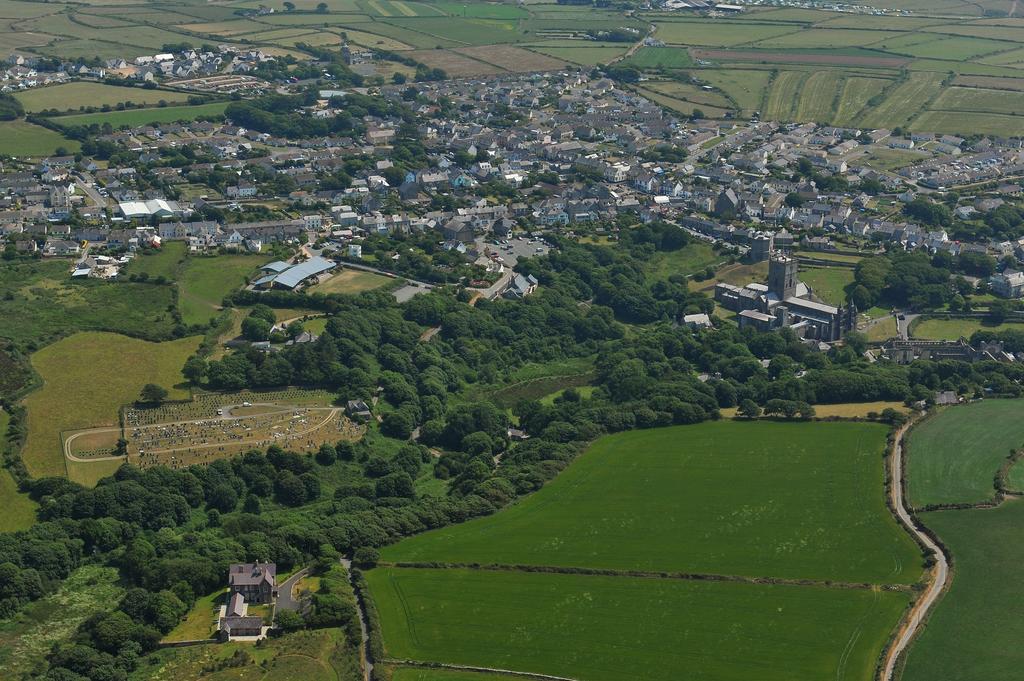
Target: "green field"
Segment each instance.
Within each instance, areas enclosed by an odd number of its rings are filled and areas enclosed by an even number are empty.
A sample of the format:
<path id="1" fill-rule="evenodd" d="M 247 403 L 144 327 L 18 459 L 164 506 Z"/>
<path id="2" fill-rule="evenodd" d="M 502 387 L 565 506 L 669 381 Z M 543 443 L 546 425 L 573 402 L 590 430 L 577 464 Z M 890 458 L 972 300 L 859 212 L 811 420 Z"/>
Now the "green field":
<path id="1" fill-rule="evenodd" d="M 65 127 L 96 124 L 101 125 L 108 124 L 115 128 L 124 126 L 133 127 L 156 123 L 162 123 L 193 120 L 203 117 L 220 117 L 227 105 L 226 101 L 192 106 L 171 106 L 163 108 L 138 109 L 63 116 L 52 119 L 54 123 Z"/>
<path id="2" fill-rule="evenodd" d="M 909 500 L 915 506 L 949 503 L 976 503 L 991 499 L 995 494 L 994 477 L 1011 449 L 1024 448 L 1024 419 L 1020 419 L 1024 405 L 1023 400 L 986 400 L 966 405 L 945 408 L 912 429 L 908 442 L 908 458 L 907 471 Z"/>
<path id="3" fill-rule="evenodd" d="M 1013 604 L 1024 601 L 1024 543 L 1017 540 L 1024 525 L 1024 500 L 1007 500 L 996 509 L 941 511 L 921 514 L 922 522 L 937 534 L 952 553 L 954 566 L 952 586 L 939 603 L 919 638 L 908 651 L 903 681 L 970 681 L 1018 678 L 1024 666 L 1024 621 Z"/>
<path id="4" fill-rule="evenodd" d="M 437 669 L 397 668 L 392 671 L 391 681 L 513 681 L 519 677 L 512 675 L 505 675 Z"/>
<path id="5" fill-rule="evenodd" d="M 155 338 L 169 337 L 175 322 L 167 308 L 173 303 L 173 290 L 169 287 L 127 282 L 72 281 L 69 276 L 70 260 L 39 261 L 0 263 L 0 319 L 19 319 L 19 324 L 0 324 L 0 335 L 27 349 L 34 349 L 79 330 L 118 330 L 135 336 Z"/>
<path id="6" fill-rule="evenodd" d="M 201 338 L 195 337 L 162 343 L 152 343 L 110 333 L 84 332 L 70 336 L 33 354 L 30 361 L 43 379 L 43 386 L 29 395 L 24 401 L 28 411 L 28 437 L 22 458 L 33 477 L 66 474 L 60 434 L 65 431 L 118 423 L 118 408 L 136 399 L 143 385 L 152 382 L 169 389 L 171 399 L 182 399 L 188 396 L 187 390 L 175 387 L 183 382 L 181 369 L 185 361 L 198 347 Z"/>
<path id="7" fill-rule="evenodd" d="M 248 276 L 252 275 L 266 259 L 253 255 L 226 255 L 213 257 L 193 257 L 188 259 L 184 268 L 179 276 L 179 307 L 185 324 L 206 324 L 216 315 L 225 296 L 238 289 L 246 283 Z"/>
<path id="8" fill-rule="evenodd" d="M 616 577 L 478 571 L 380 568 L 367 575 L 382 621 L 387 655 L 398 658 L 451 662 L 566 676 L 591 681 L 619 681 L 630 678 L 657 681 L 684 678 L 725 680 L 870 679 L 878 653 L 908 602 L 905 594 L 890 592 Z"/>
<path id="9" fill-rule="evenodd" d="M 645 261 L 645 271 L 647 279 L 652 282 L 660 280 L 666 280 L 673 275 L 680 275 L 687 276 L 701 271 L 722 261 L 722 257 L 715 253 L 710 245 L 705 242 L 694 240 L 682 249 L 675 251 L 665 251 L 657 252 Z"/>
<path id="10" fill-rule="evenodd" d="M 0 122 L 0 156 L 33 157 L 53 155 L 57 149 L 62 147 L 70 152 L 75 152 L 81 147 L 77 141 L 69 140 L 56 132 L 21 120 Z"/>
<path id="11" fill-rule="evenodd" d="M 975 332 L 981 330 L 995 331 L 1007 328 L 1018 328 L 1016 325 L 1005 324 L 999 325 L 987 324 L 983 319 L 938 319 L 919 319 L 912 326 L 910 333 L 912 337 L 931 340 L 956 340 L 961 337 L 968 338 Z"/>
<path id="12" fill-rule="evenodd" d="M 679 48 L 657 47 L 647 47 L 639 50 L 630 57 L 625 63 L 644 69 L 664 68 L 673 69 L 692 66 L 693 62 L 686 50 Z"/>
<path id="13" fill-rule="evenodd" d="M 869 582 L 913 583 L 921 574 L 917 549 L 889 515 L 884 505 L 882 459 L 886 429 L 879 425 L 843 423 L 813 424 L 716 422 L 684 427 L 630 432 L 600 439 L 572 466 L 541 491 L 497 515 L 416 536 L 381 551 L 384 560 L 546 565 Z"/>
<path id="14" fill-rule="evenodd" d="M 170 103 L 187 101 L 187 93 L 162 90 L 150 90 L 141 88 L 113 86 L 100 83 L 84 82 L 79 81 L 48 87 L 34 88 L 16 95 L 27 111 L 32 112 L 54 109 L 61 111 L 77 109 L 81 106 L 100 107 L 106 105 L 112 106 L 122 103 L 130 102 L 136 104 L 157 104 L 162 101 Z"/>
<path id="15" fill-rule="evenodd" d="M 151 278 L 162 276 L 169 281 L 175 281 L 178 269 L 185 260 L 187 247 L 186 243 L 182 241 L 169 241 L 164 243 L 159 250 L 151 253 L 143 253 L 136 256 L 125 270 L 128 275 L 145 273 Z"/>
<path id="16" fill-rule="evenodd" d="M 811 287 L 817 296 L 829 304 L 835 306 L 843 306 L 846 300 L 845 287 L 854 281 L 854 270 L 847 268 L 831 267 L 833 268 L 812 268 L 800 269 L 799 278 Z"/>

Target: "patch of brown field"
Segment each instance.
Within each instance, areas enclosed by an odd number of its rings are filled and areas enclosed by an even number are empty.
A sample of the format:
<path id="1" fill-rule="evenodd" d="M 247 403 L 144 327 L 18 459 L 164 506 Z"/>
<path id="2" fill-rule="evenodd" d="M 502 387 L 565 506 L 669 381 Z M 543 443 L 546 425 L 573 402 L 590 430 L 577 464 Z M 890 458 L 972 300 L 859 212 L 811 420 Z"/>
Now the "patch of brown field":
<path id="1" fill-rule="evenodd" d="M 885 68 L 900 68 L 911 60 L 902 58 L 817 54 L 735 50 L 715 49 L 691 49 L 691 53 L 694 57 L 702 59 L 724 61 L 784 63 L 847 66 L 861 66 Z"/>
<path id="2" fill-rule="evenodd" d="M 997 77 L 991 76 L 971 76 L 959 75 L 952 84 L 956 86 L 1017 91 L 1024 91 L 1024 78 Z"/>
<path id="3" fill-rule="evenodd" d="M 90 455 L 103 456 L 110 455 L 116 447 L 117 442 L 121 435 L 121 431 L 114 429 L 103 431 L 86 431 L 79 434 L 69 433 L 64 434 L 66 438 L 74 436 L 69 445 L 72 454 L 83 458 Z"/>
<path id="4" fill-rule="evenodd" d="M 487 62 L 506 70 L 517 72 L 529 72 L 559 70 L 565 68 L 567 63 L 559 59 L 513 46 L 492 45 L 461 48 L 453 50 L 475 59 Z"/>
<path id="5" fill-rule="evenodd" d="M 496 74 L 506 71 L 495 65 L 474 59 L 450 50 L 442 50 L 430 49 L 428 50 L 418 50 L 407 52 L 408 56 L 432 68 L 438 68 L 444 70 L 449 76 L 458 77 Z"/>

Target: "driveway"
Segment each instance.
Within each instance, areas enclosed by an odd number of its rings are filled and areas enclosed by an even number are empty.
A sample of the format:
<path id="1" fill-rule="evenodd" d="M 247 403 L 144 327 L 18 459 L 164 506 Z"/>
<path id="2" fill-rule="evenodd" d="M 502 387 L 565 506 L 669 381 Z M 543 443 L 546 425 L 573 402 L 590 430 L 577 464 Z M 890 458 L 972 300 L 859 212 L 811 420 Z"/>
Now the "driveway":
<path id="1" fill-rule="evenodd" d="M 295 611 L 300 610 L 301 602 L 293 597 L 293 589 L 297 582 L 309 573 L 309 568 L 307 567 L 299 570 L 290 577 L 278 587 L 278 597 L 276 603 L 275 610 L 279 609 Z"/>

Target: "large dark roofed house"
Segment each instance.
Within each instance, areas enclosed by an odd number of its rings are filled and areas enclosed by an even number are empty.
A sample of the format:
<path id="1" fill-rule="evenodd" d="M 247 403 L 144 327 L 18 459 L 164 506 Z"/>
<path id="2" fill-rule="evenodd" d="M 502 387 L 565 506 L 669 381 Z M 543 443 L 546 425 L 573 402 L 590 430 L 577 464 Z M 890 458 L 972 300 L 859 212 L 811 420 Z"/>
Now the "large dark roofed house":
<path id="1" fill-rule="evenodd" d="M 252 564 L 232 564 L 229 568 L 229 588 L 231 595 L 240 594 L 250 603 L 269 603 L 276 594 L 276 563 L 258 563 Z"/>

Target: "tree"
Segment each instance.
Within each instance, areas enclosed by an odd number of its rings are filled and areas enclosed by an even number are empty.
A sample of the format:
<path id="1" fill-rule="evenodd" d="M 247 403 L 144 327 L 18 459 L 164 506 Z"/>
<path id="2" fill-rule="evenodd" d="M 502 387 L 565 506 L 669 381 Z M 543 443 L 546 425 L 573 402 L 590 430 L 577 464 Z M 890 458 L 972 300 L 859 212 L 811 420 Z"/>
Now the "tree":
<path id="1" fill-rule="evenodd" d="M 761 409 L 756 402 L 748 398 L 741 401 L 738 410 L 739 415 L 745 418 L 757 418 L 761 413 Z"/>
<path id="2" fill-rule="evenodd" d="M 194 385 L 199 385 L 205 377 L 208 369 L 208 363 L 203 358 L 193 355 L 187 360 L 182 371 L 183 375 Z"/>
<path id="3" fill-rule="evenodd" d="M 168 391 L 161 386 L 153 383 L 149 383 L 144 386 L 140 393 L 140 402 L 146 404 L 158 404 L 164 401 L 168 396 Z"/>
<path id="4" fill-rule="evenodd" d="M 242 334 L 245 339 L 255 342 L 261 341 L 265 341 L 269 338 L 272 327 L 272 324 L 264 319 L 254 316 L 250 316 L 243 321 L 242 326 Z"/>
<path id="5" fill-rule="evenodd" d="M 328 5 L 324 2 L 319 2 L 316 7 L 316 12 L 322 14 L 326 14 L 328 11 Z"/>
<path id="6" fill-rule="evenodd" d="M 367 569 L 372 568 L 376 565 L 380 558 L 380 553 L 376 548 L 365 546 L 356 549 L 353 555 L 353 561 L 357 567 Z"/>
<path id="7" fill-rule="evenodd" d="M 284 1 L 283 5 L 286 11 L 289 12 L 294 11 L 296 7 L 294 3 L 289 1 Z"/>
<path id="8" fill-rule="evenodd" d="M 275 616 L 275 620 L 278 627 L 285 632 L 289 632 L 296 631 L 305 627 L 305 622 L 299 613 L 291 610 L 278 609 Z"/>

